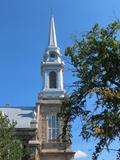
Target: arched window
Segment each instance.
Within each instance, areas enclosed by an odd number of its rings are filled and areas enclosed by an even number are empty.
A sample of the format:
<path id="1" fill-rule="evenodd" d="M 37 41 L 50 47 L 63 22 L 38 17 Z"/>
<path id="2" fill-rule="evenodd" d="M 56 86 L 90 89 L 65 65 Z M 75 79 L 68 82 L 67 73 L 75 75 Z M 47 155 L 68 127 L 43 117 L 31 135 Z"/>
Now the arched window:
<path id="1" fill-rule="evenodd" d="M 53 71 L 49 73 L 49 87 L 52 88 L 56 88 L 57 86 L 57 81 L 56 72 Z"/>

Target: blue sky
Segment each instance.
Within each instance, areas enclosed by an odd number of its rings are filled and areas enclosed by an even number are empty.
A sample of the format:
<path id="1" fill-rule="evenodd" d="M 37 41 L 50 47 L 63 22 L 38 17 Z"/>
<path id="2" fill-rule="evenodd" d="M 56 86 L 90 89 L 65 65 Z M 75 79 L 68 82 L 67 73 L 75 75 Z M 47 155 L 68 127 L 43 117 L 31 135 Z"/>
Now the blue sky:
<path id="1" fill-rule="evenodd" d="M 120 19 L 120 0 L 0 0 L 0 105 L 10 104 L 15 106 L 18 105 L 28 106 L 35 105 L 37 100 L 37 96 L 38 92 L 40 92 L 42 84 L 41 83 L 40 64 L 44 51 L 47 46 L 48 40 L 48 36 L 49 22 L 52 8 L 55 17 L 57 36 L 59 46 L 64 54 L 65 47 L 72 44 L 71 35 L 74 34 L 79 36 L 84 32 L 90 29 L 95 23 L 99 23 L 100 25 L 104 26 L 116 19 Z M 88 157 L 83 159 L 88 160 L 91 153 L 89 150 L 93 149 L 94 142 L 85 143 L 82 139 L 78 140 L 77 132 L 74 132 L 74 130 L 76 131 L 78 127 L 78 122 L 77 120 L 73 127 L 73 148 L 76 150 L 80 149 L 88 153 Z M 65 86 L 71 83 L 74 79 L 71 72 L 68 72 L 68 67 L 66 64 L 65 73 Z M 102 160 L 104 155 L 108 157 L 109 155 L 105 153 L 101 156 L 100 160 Z M 113 160 L 112 153 L 108 160 Z M 67 86 L 65 90 L 68 90 Z"/>

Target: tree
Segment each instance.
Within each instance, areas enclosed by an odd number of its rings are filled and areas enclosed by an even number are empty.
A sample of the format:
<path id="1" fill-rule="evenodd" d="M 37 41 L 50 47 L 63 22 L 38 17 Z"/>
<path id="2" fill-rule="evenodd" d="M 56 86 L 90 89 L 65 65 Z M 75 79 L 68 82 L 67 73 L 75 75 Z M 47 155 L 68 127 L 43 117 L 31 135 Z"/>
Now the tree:
<path id="1" fill-rule="evenodd" d="M 13 122 L 11 124 L 7 116 L 5 114 L 4 116 L 2 112 L 0 112 L 0 160 L 21 160 L 22 154 L 22 147 L 20 141 L 16 139 L 15 134 L 15 124 L 17 123 Z"/>
<path id="2" fill-rule="evenodd" d="M 73 72 L 77 79 L 73 84 L 73 91 L 69 98 L 70 99 L 65 99 L 61 113 L 62 118 L 63 116 L 64 123 L 63 132 L 66 133 L 67 128 L 71 127 L 70 122 L 73 121 L 77 117 L 81 117 L 83 124 L 81 134 L 84 139 L 88 140 L 93 137 L 93 138 L 98 139 L 98 143 L 96 144 L 92 159 L 95 160 L 98 158 L 100 152 L 106 147 L 110 151 L 109 145 L 118 138 L 120 141 L 120 44 L 119 37 L 120 25 L 119 21 L 115 21 L 107 26 L 106 28 L 102 28 L 97 24 L 88 32 L 82 36 L 82 39 L 75 38 L 73 46 L 67 47 L 65 51 L 65 55 L 69 58 L 71 63 L 73 67 Z M 117 156 L 117 160 L 120 159 L 120 148 L 118 148 Z M 94 100 L 94 105 L 90 106 L 89 101 L 91 98 L 93 102 Z"/>

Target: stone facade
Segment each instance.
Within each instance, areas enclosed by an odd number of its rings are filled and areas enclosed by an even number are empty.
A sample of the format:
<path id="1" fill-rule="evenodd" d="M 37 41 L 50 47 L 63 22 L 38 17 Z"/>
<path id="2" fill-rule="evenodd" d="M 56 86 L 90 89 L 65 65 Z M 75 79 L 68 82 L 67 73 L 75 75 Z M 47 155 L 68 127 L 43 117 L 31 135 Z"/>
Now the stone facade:
<path id="1" fill-rule="evenodd" d="M 36 113 L 38 114 L 38 134 L 37 136 L 39 140 L 40 146 L 39 145 L 40 152 L 39 152 L 40 154 L 36 156 L 39 156 L 40 160 L 69 160 L 73 157 L 74 153 L 73 151 L 72 153 L 70 146 L 67 149 L 64 143 L 60 140 L 55 139 L 51 140 L 48 139 L 48 119 L 48 115 L 55 115 L 60 112 L 60 109 L 62 105 L 62 100 L 41 100 L 39 104 L 37 104 L 38 110 L 40 112 Z M 62 119 L 60 122 L 60 133 L 62 133 Z M 36 158 L 37 160 L 37 157 Z"/>

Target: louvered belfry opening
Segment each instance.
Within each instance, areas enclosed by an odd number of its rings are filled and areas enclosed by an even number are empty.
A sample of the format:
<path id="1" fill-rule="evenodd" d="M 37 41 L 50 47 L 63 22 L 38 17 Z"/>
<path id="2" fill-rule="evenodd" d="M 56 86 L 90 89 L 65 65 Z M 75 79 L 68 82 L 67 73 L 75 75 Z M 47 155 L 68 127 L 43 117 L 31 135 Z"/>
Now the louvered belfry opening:
<path id="1" fill-rule="evenodd" d="M 57 79 L 56 72 L 53 71 L 49 73 L 49 87 L 52 88 L 57 88 Z"/>

